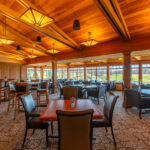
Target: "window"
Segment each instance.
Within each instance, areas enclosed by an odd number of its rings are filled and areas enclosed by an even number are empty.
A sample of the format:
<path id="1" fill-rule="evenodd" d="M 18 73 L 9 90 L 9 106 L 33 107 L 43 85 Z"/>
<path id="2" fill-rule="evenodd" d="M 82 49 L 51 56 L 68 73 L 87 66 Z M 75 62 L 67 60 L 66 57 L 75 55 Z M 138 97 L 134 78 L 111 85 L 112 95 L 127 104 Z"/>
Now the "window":
<path id="1" fill-rule="evenodd" d="M 27 68 L 27 79 L 30 80 L 34 80 L 35 78 L 34 72 L 34 68 Z"/>
<path id="2" fill-rule="evenodd" d="M 52 79 L 52 69 L 46 68 L 44 69 L 43 70 L 43 79 L 46 80 Z"/>
<path id="3" fill-rule="evenodd" d="M 39 80 L 41 79 L 41 68 L 36 68 L 36 79 Z"/>
<path id="4" fill-rule="evenodd" d="M 77 81 L 77 68 L 69 68 L 69 77 L 73 79 L 76 79 Z"/>
<path id="5" fill-rule="evenodd" d="M 96 71 L 96 67 L 86 67 L 86 79 L 89 80 L 96 80 L 96 73 L 97 75 Z"/>
<path id="6" fill-rule="evenodd" d="M 79 80 L 84 80 L 84 68 L 78 68 L 78 77 L 77 75 L 78 79 Z"/>
<path id="7" fill-rule="evenodd" d="M 150 83 L 150 64 L 143 64 L 142 67 L 142 82 L 145 83 Z"/>
<path id="8" fill-rule="evenodd" d="M 135 65 L 131 65 L 131 81 L 134 82 L 138 82 L 139 78 L 139 65 L 137 64 Z"/>
<path id="9" fill-rule="evenodd" d="M 69 74 L 70 78 L 72 78 L 78 80 L 83 80 L 84 78 L 84 68 L 82 67 L 80 68 L 69 68 Z"/>
<path id="10" fill-rule="evenodd" d="M 109 67 L 110 81 L 117 80 L 118 81 L 122 81 L 123 77 L 122 72 L 123 74 L 123 66 L 121 65 L 117 65 L 119 66 L 109 66 Z"/>
<path id="11" fill-rule="evenodd" d="M 67 77 L 67 68 L 60 68 L 62 69 L 57 69 L 57 79 L 66 79 Z"/>
<path id="12" fill-rule="evenodd" d="M 106 81 L 107 79 L 107 66 L 100 66 L 102 67 L 97 67 L 97 80 L 100 81 Z"/>

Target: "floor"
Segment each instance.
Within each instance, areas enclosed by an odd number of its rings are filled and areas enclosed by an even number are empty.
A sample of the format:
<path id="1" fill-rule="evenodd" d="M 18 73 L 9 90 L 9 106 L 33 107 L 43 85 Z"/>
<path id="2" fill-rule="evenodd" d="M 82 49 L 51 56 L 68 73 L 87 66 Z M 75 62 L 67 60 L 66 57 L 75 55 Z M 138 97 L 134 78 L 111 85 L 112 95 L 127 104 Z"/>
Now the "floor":
<path id="1" fill-rule="evenodd" d="M 127 113 L 122 106 L 123 96 L 121 92 L 115 92 L 119 97 L 115 109 L 113 119 L 114 132 L 116 139 L 117 143 L 117 147 L 114 147 L 114 146 L 110 130 L 109 129 L 107 134 L 106 135 L 105 129 L 102 128 L 94 129 L 94 134 L 96 138 L 97 139 L 93 141 L 93 150 L 111 150 L 115 149 L 120 150 L 150 150 L 150 113 L 144 114 L 142 115 L 142 119 L 139 119 L 138 115 L 138 111 L 134 108 L 135 109 L 129 109 Z M 0 150 L 21 150 L 21 145 L 23 140 L 25 127 L 25 119 L 24 114 L 23 112 L 18 114 L 16 120 L 13 119 L 13 109 L 11 109 L 8 113 L 7 110 L 8 102 L 2 102 L 2 104 L 0 104 Z M 49 142 L 51 145 L 50 147 L 46 148 L 45 141 L 45 131 L 37 130 L 33 136 L 32 134 L 32 130 L 29 130 L 27 138 L 24 149 L 27 150 L 57 150 L 57 144 L 58 144 L 56 140 L 54 141 L 50 140 Z M 54 95 L 50 95 L 50 99 L 57 99 L 59 95 L 55 94 Z M 103 107 L 103 100 L 100 100 L 100 104 L 98 105 L 102 111 Z M 57 134 L 57 122 L 54 124 L 55 128 L 55 134 Z"/>

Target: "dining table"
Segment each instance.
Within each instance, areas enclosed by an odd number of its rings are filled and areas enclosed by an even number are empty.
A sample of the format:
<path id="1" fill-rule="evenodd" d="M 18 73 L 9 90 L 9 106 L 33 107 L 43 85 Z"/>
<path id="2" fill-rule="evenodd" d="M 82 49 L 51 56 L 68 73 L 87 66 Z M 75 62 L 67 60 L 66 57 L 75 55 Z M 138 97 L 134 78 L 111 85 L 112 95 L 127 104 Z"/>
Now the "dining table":
<path id="1" fill-rule="evenodd" d="M 150 89 L 141 89 L 141 94 L 142 96 L 146 96 L 150 97 Z"/>
<path id="2" fill-rule="evenodd" d="M 93 118 L 94 120 L 99 119 L 103 119 L 103 115 L 102 113 L 96 104 L 94 104 L 91 100 L 87 99 L 77 99 L 76 98 L 75 103 L 72 107 L 72 100 L 51 100 L 43 112 L 41 113 L 40 118 L 41 121 L 57 121 L 57 116 L 56 112 L 57 110 L 70 111 L 83 111 L 89 109 L 93 109 Z"/>

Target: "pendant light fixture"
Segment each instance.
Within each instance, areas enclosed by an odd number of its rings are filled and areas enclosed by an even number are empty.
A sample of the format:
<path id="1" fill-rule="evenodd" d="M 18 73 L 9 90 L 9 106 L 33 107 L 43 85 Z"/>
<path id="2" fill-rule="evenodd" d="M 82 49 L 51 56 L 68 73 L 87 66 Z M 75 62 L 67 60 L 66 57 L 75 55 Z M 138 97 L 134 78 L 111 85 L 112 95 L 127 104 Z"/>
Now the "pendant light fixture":
<path id="1" fill-rule="evenodd" d="M 97 40 L 91 39 L 91 32 L 88 32 L 88 40 L 84 42 L 80 43 L 83 45 L 88 46 L 93 46 L 97 44 L 99 42 L 95 41 Z"/>
<path id="2" fill-rule="evenodd" d="M 55 49 L 54 46 L 55 44 L 53 42 L 52 46 L 53 45 L 52 49 L 48 50 L 48 52 L 54 55 L 55 54 L 59 53 L 60 51 Z"/>
<path id="3" fill-rule="evenodd" d="M 54 19 L 50 17 L 46 16 L 38 11 L 32 8 L 28 8 L 20 17 L 22 20 L 31 24 L 39 27 L 43 27 L 49 24 L 54 21 Z"/>
<path id="4" fill-rule="evenodd" d="M 78 19 L 75 19 L 73 23 L 73 30 L 80 30 L 80 23 Z"/>
<path id="5" fill-rule="evenodd" d="M 6 17 L 4 15 L 3 22 L 3 36 L 4 37 L 0 38 L 0 44 L 8 45 L 13 43 L 16 42 L 7 38 L 6 37 Z"/>
<path id="6" fill-rule="evenodd" d="M 23 60 L 25 59 L 21 57 L 17 57 L 16 60 Z"/>
<path id="7" fill-rule="evenodd" d="M 37 57 L 37 56 L 33 54 L 33 50 L 32 49 L 32 54 L 27 57 L 32 59 Z"/>
<path id="8" fill-rule="evenodd" d="M 38 44 L 42 44 L 42 41 L 40 36 L 37 36 L 36 39 L 36 43 Z"/>
<path id="9" fill-rule="evenodd" d="M 17 51 L 21 50 L 21 49 L 20 45 L 17 45 L 16 50 L 19 50 Z"/>
<path id="10" fill-rule="evenodd" d="M 90 62 L 93 63 L 95 62 L 92 58 Z"/>
<path id="11" fill-rule="evenodd" d="M 18 51 L 18 55 L 19 55 L 17 58 L 16 56 L 16 60 L 24 60 L 24 58 L 20 56 L 20 50 L 21 50 L 20 45 L 17 45 L 16 50 Z"/>

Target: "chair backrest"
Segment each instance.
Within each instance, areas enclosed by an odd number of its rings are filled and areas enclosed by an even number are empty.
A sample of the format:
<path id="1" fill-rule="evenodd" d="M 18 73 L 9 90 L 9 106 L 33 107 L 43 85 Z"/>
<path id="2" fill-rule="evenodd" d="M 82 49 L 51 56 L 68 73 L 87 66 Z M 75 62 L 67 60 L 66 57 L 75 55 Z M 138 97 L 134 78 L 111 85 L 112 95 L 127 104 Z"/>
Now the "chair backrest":
<path id="1" fill-rule="evenodd" d="M 50 82 L 46 81 L 42 81 L 44 82 L 40 82 L 39 87 L 41 89 L 48 89 L 48 83 Z"/>
<path id="2" fill-rule="evenodd" d="M 71 99 L 72 97 L 77 98 L 78 96 L 78 89 L 75 87 L 64 87 L 63 90 L 64 99 Z"/>
<path id="3" fill-rule="evenodd" d="M 5 87 L 5 81 L 0 81 L 0 89 Z"/>
<path id="4" fill-rule="evenodd" d="M 56 111 L 57 115 L 58 123 L 59 141 L 59 150 L 92 150 L 92 122 L 93 110 L 89 110 L 73 112 L 69 111 L 64 111 L 58 110 Z"/>
<path id="5" fill-rule="evenodd" d="M 8 91 L 15 91 L 15 88 L 14 83 L 9 82 L 8 85 Z"/>
<path id="6" fill-rule="evenodd" d="M 65 85 L 71 85 L 75 83 L 72 81 L 67 81 L 66 80 Z"/>
<path id="7" fill-rule="evenodd" d="M 78 98 L 82 98 L 83 96 L 82 87 L 80 86 L 77 87 L 78 91 Z"/>
<path id="8" fill-rule="evenodd" d="M 20 82 L 22 83 L 15 83 L 15 90 L 17 94 L 28 94 L 29 92 L 29 88 L 28 83 Z"/>
<path id="9" fill-rule="evenodd" d="M 109 93 L 106 98 L 104 102 L 104 113 L 105 117 L 109 120 L 109 124 L 112 124 L 112 120 L 114 108 L 117 100 L 119 96 L 114 95 L 112 92 L 109 92 Z"/>
<path id="10" fill-rule="evenodd" d="M 135 106 L 139 108 L 140 107 L 140 103 L 141 99 L 140 92 L 138 90 L 132 89 L 125 89 L 124 91 L 125 97 L 126 105 Z"/>
<path id="11" fill-rule="evenodd" d="M 22 96 L 21 95 L 21 100 L 24 108 L 26 119 L 26 123 L 28 126 L 28 122 L 31 121 L 29 120 L 33 118 L 28 116 L 30 115 L 28 114 L 35 112 L 36 111 L 36 107 L 35 102 L 32 95 L 30 94 Z"/>
<path id="12" fill-rule="evenodd" d="M 59 88 L 62 89 L 63 87 L 62 83 L 57 83 L 59 84 Z"/>
<path id="13" fill-rule="evenodd" d="M 99 96 L 100 98 L 105 96 L 107 88 L 106 85 L 100 85 L 99 88 Z"/>

